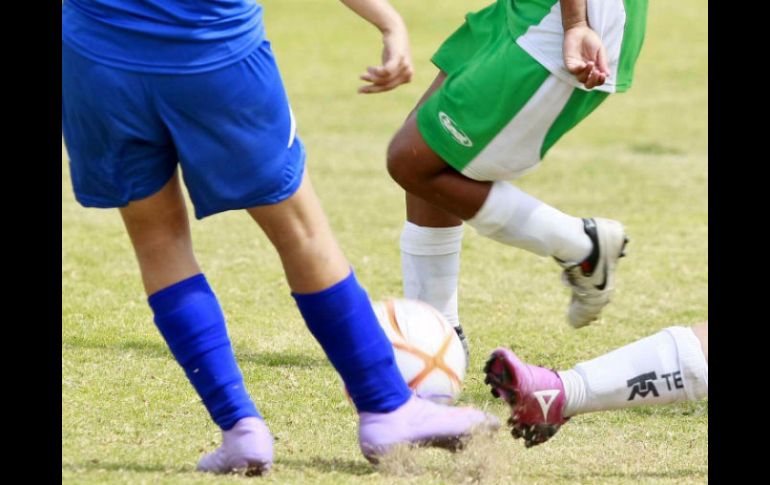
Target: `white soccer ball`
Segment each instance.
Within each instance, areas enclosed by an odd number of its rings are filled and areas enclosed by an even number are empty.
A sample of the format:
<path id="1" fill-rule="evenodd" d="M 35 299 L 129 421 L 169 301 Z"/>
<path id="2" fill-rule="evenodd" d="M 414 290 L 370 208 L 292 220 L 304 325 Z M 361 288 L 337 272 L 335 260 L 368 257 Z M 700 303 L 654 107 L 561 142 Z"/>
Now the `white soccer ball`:
<path id="1" fill-rule="evenodd" d="M 420 396 L 442 404 L 450 404 L 455 401 L 461 392 L 466 366 L 466 358 L 460 339 L 452 326 L 437 309 L 421 301 L 405 299 L 390 299 L 382 301 L 371 302 L 380 324 L 393 345 L 397 366 L 408 385 Z"/>

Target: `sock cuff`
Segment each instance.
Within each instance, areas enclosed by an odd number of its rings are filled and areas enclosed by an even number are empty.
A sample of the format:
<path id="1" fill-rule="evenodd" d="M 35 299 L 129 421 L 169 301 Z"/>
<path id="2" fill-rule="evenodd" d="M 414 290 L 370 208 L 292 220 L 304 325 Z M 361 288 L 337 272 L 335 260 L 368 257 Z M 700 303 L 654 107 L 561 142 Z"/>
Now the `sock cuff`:
<path id="1" fill-rule="evenodd" d="M 155 314 L 164 314 L 174 310 L 179 305 L 181 297 L 196 291 L 213 295 L 213 291 L 209 285 L 203 272 L 180 281 L 169 286 L 154 293 L 148 297 L 148 303 Z"/>
<path id="2" fill-rule="evenodd" d="M 575 415 L 577 410 L 581 409 L 584 405 L 586 397 L 586 386 L 584 376 L 575 369 L 570 369 L 565 371 L 558 371 L 557 373 L 561 379 L 565 394 L 564 398 L 564 403 L 563 416 L 568 417 Z"/>
<path id="3" fill-rule="evenodd" d="M 406 220 L 400 238 L 400 247 L 402 252 L 413 255 L 420 256 L 442 255 L 460 252 L 462 244 L 462 240 L 464 232 L 464 225 L 449 227 L 433 227 L 419 226 Z"/>
<path id="4" fill-rule="evenodd" d="M 479 211 L 471 218 L 466 221 L 470 225 L 475 228 L 480 235 L 487 235 L 495 232 L 505 225 L 511 218 L 514 213 L 513 207 L 511 207 L 510 200 L 516 197 L 518 189 L 509 183 L 502 181 L 496 181 L 493 184 L 487 197 Z"/>
<path id="5" fill-rule="evenodd" d="M 708 364 L 702 350 L 700 341 L 690 327 L 675 326 L 664 329 L 674 340 L 677 350 L 678 358 L 686 393 L 689 400 L 696 401 L 708 396 Z"/>
<path id="6" fill-rule="evenodd" d="M 343 292 L 350 286 L 358 286 L 358 283 L 352 268 L 351 268 L 350 273 L 343 279 L 329 287 L 319 291 L 311 293 L 303 293 L 291 292 L 292 297 L 299 302 L 300 301 L 304 301 L 323 300 L 334 296 L 338 293 Z"/>
<path id="7" fill-rule="evenodd" d="M 342 314 L 352 311 L 358 307 L 361 301 L 369 302 L 368 295 L 365 290 L 358 282 L 352 267 L 349 275 L 340 281 L 325 289 L 312 293 L 291 293 L 311 332 L 313 332 L 317 325 L 327 325 L 329 320 L 335 322 L 340 320 Z M 307 319 L 310 314 L 314 318 Z"/>

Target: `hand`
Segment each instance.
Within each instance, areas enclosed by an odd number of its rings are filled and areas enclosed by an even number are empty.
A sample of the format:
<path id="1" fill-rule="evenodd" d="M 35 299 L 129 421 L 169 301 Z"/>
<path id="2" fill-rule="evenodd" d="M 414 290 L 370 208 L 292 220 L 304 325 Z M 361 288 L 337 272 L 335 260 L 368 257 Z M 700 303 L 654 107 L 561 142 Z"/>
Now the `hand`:
<path id="1" fill-rule="evenodd" d="M 406 27 L 402 25 L 398 28 L 384 33 L 383 40 L 382 65 L 367 68 L 367 73 L 361 75 L 359 78 L 370 83 L 357 89 L 359 93 L 377 93 L 391 90 L 402 84 L 410 82 L 413 74 L 413 69 Z"/>
<path id="2" fill-rule="evenodd" d="M 565 30 L 564 34 L 563 51 L 564 62 L 567 69 L 572 74 L 588 89 L 603 85 L 610 74 L 606 59 L 606 50 L 601 40 L 596 32 L 586 25 L 578 25 Z"/>

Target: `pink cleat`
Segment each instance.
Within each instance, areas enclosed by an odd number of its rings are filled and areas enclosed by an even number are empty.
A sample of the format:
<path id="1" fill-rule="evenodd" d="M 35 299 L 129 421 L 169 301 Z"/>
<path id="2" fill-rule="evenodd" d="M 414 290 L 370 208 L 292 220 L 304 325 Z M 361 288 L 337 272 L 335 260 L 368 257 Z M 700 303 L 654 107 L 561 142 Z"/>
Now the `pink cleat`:
<path id="1" fill-rule="evenodd" d="M 469 407 L 456 407 L 440 405 L 413 395 L 405 404 L 393 411 L 386 413 L 359 412 L 359 444 L 364 456 L 372 463 L 378 463 L 378 456 L 385 454 L 394 446 L 400 444 L 409 444 L 444 448 L 451 451 L 457 451 L 465 445 L 465 439 L 477 432 L 490 432 L 498 429 L 500 425 L 499 420 L 494 416 Z"/>
<path id="2" fill-rule="evenodd" d="M 220 474 L 231 473 L 244 473 L 248 476 L 263 475 L 271 468 L 273 456 L 273 439 L 263 420 L 255 417 L 248 417 L 239 420 L 232 429 L 223 432 L 223 444 L 214 451 L 203 456 L 196 467 L 198 471 Z"/>
<path id="3" fill-rule="evenodd" d="M 512 428 L 513 438 L 524 438 L 526 448 L 543 443 L 550 439 L 569 418 L 563 416 L 565 400 L 564 388 L 560 378 L 555 371 L 521 362 L 513 352 L 504 348 L 498 348 L 491 355 L 484 368 L 486 375 L 485 382 L 492 387 L 492 394 L 505 400 L 511 407 L 511 416 L 507 422 Z"/>

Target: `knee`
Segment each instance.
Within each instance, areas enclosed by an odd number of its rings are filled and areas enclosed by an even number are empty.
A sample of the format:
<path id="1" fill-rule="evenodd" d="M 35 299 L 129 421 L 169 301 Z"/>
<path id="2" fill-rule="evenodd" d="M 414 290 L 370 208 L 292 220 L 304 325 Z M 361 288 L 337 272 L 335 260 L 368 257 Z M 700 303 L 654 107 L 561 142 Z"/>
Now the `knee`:
<path id="1" fill-rule="evenodd" d="M 140 238 L 135 238 L 133 242 L 136 255 L 141 260 L 150 260 L 168 258 L 177 258 L 183 256 L 193 258 L 193 252 L 192 243 L 189 232 L 181 230 L 177 231 L 172 231 L 149 233 Z"/>
<path id="2" fill-rule="evenodd" d="M 282 227 L 281 231 L 267 234 L 279 255 L 293 257 L 299 253 L 323 253 L 321 248 L 325 246 L 325 242 L 313 227 L 301 224 L 290 224 Z"/>
<path id="3" fill-rule="evenodd" d="M 158 211 L 151 215 L 144 215 L 140 217 L 134 217 L 124 216 L 125 222 L 135 249 L 138 253 L 164 251 L 174 251 L 191 247 L 191 237 L 185 207 Z"/>
<path id="4" fill-rule="evenodd" d="M 414 153 L 408 149 L 407 144 L 398 133 L 391 141 L 388 147 L 387 154 L 387 169 L 392 179 L 396 182 L 403 188 L 408 191 L 420 182 L 415 169 L 416 163 Z"/>

